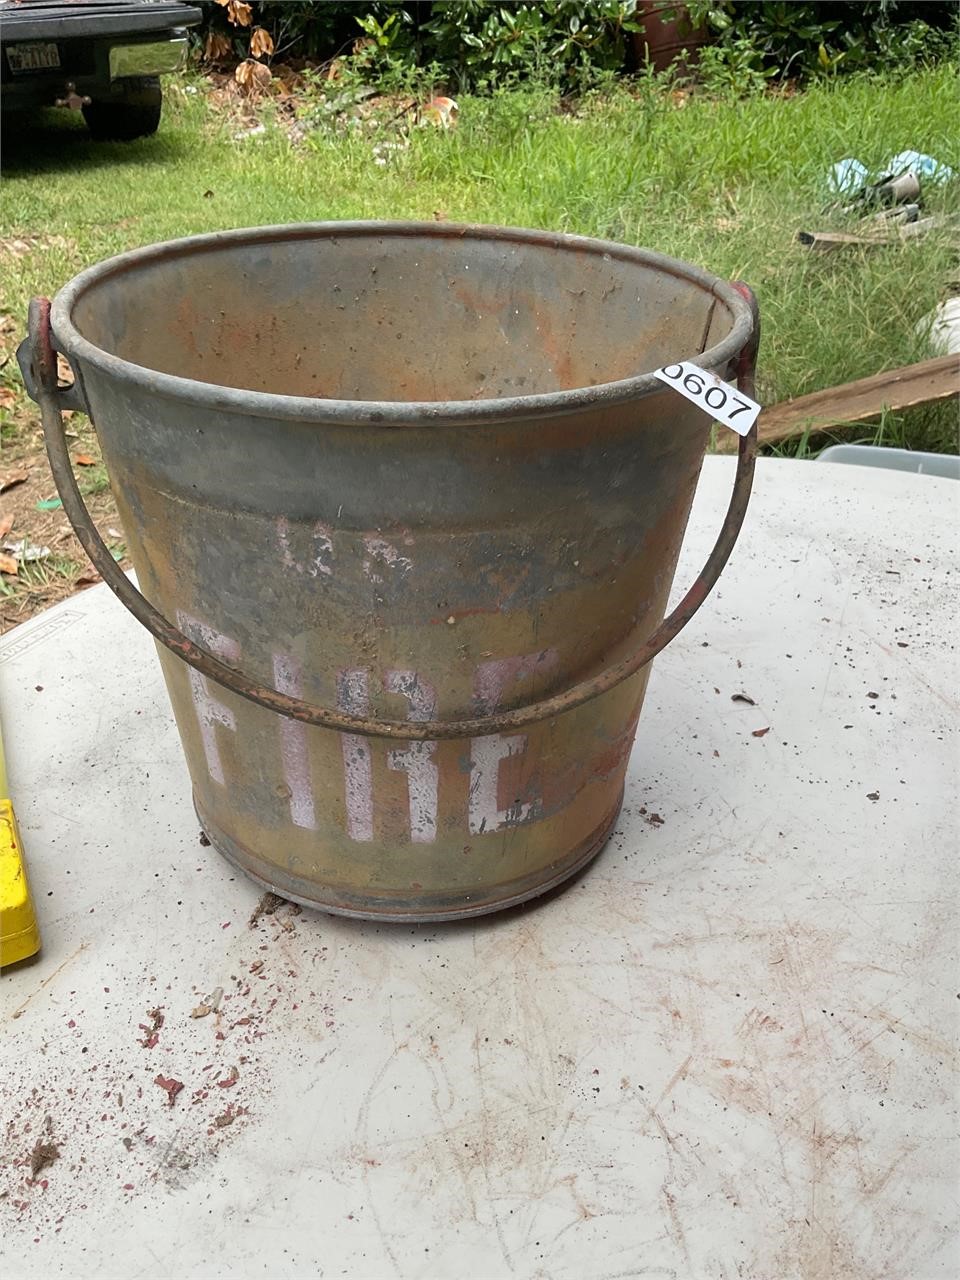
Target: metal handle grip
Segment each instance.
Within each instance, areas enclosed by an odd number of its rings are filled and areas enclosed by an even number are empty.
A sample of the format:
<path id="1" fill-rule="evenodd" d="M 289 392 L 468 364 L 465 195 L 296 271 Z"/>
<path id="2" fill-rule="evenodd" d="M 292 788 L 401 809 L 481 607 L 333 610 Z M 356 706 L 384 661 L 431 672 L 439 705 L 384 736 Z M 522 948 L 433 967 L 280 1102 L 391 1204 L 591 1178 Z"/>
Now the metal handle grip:
<path id="1" fill-rule="evenodd" d="M 61 410 L 64 406 L 49 323 L 50 301 L 41 297 L 30 302 L 29 335 L 18 352 L 28 390 L 40 407 L 48 459 L 65 511 L 82 546 L 107 585 L 156 639 L 197 671 L 236 694 L 280 715 L 340 732 L 409 741 L 475 737 L 516 730 L 573 709 L 610 690 L 646 665 L 675 637 L 703 603 L 721 573 L 737 540 L 751 491 L 757 448 L 757 425 L 740 442 L 737 470 L 732 497 L 717 541 L 701 573 L 678 605 L 642 645 L 623 659 L 565 691 L 515 709 L 505 710 L 481 717 L 448 721 L 398 721 L 350 715 L 328 707 L 320 707 L 270 688 L 217 659 L 182 633 L 137 590 L 118 566 L 96 528 L 82 498 L 70 460 Z M 738 360 L 737 375 L 741 388 L 751 393 L 757 335 Z M 756 321 L 756 303 L 746 286 L 735 285 L 753 305 Z"/>
<path id="2" fill-rule="evenodd" d="M 41 396 L 49 390 L 54 396 L 59 410 L 77 410 L 90 413 L 77 382 L 67 385 L 61 385 L 58 378 L 56 354 L 51 348 L 51 370 L 48 380 L 52 380 L 52 385 L 48 388 L 41 379 L 38 362 L 35 357 L 36 345 L 35 313 L 44 317 L 41 323 L 49 334 L 49 299 L 35 298 L 30 302 L 28 317 L 28 336 L 19 344 L 16 353 L 18 363 L 27 393 L 42 409 Z"/>

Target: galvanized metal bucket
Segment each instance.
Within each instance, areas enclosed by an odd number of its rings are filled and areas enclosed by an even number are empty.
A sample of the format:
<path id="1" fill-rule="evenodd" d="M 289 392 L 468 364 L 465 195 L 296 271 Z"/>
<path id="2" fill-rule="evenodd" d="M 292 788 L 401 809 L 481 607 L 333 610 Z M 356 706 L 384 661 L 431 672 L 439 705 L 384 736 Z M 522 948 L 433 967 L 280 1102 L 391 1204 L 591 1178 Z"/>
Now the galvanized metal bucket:
<path id="1" fill-rule="evenodd" d="M 431 224 L 335 223 L 234 231 L 143 248 L 85 270 L 49 302 L 35 301 L 20 364 L 42 411 L 49 456 L 66 512 L 102 577 L 155 635 L 204 830 L 223 855 L 263 884 L 302 903 L 359 917 L 422 921 L 472 916 L 526 900 L 571 876 L 601 849 L 616 819 L 650 661 L 700 605 L 728 558 L 746 508 L 756 450 L 755 431 L 742 442 L 732 502 L 719 541 L 700 577 L 668 619 L 663 615 L 711 424 L 705 415 L 651 376 L 654 369 L 689 356 L 719 376 L 749 383 L 758 328 L 752 295 L 689 266 L 633 247 L 531 231 Z M 143 596 L 118 569 L 90 520 L 71 470 L 60 411 L 79 406 L 94 419 Z M 56 351 L 71 362 L 74 386 L 57 386 Z"/>

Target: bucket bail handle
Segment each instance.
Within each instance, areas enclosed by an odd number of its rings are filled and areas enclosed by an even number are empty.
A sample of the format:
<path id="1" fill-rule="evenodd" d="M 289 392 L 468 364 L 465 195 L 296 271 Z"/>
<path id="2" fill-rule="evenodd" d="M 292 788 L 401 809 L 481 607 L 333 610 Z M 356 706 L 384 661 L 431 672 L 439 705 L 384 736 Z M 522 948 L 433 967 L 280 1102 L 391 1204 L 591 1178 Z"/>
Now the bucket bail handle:
<path id="1" fill-rule="evenodd" d="M 60 410 L 77 410 L 90 414 L 78 381 L 64 385 L 59 382 L 56 353 L 49 339 L 50 330 L 49 323 L 50 301 L 46 298 L 33 298 L 29 304 L 28 321 L 28 336 L 18 346 L 16 356 L 27 393 L 36 403 L 41 404 L 40 396 L 48 387 L 52 391 Z M 46 332 L 49 367 L 41 368 L 43 353 L 41 345 L 35 339 L 34 335 L 42 330 Z"/>
<path id="2" fill-rule="evenodd" d="M 734 488 L 719 535 L 702 571 L 674 610 L 667 615 L 646 641 L 625 658 L 561 692 L 523 706 L 475 718 L 446 721 L 397 721 L 351 715 L 329 707 L 319 707 L 271 688 L 223 662 L 192 641 L 151 604 L 122 571 L 102 539 L 82 498 L 69 454 L 62 411 L 73 406 L 88 412 L 79 380 L 69 389 L 58 385 L 57 355 L 50 332 L 50 299 L 34 298 L 29 305 L 29 332 L 16 353 L 28 392 L 40 407 L 46 447 L 51 470 L 67 516 L 88 557 L 112 591 L 154 638 L 192 667 L 230 691 L 266 709 L 292 719 L 344 733 L 409 741 L 478 737 L 517 730 L 571 710 L 607 692 L 647 665 L 683 628 L 705 601 L 727 562 L 738 538 L 751 492 L 758 444 L 756 422 L 740 440 Z M 749 304 L 753 319 L 752 334 L 736 361 L 734 372 L 741 390 L 752 396 L 759 331 L 757 300 L 748 286 L 736 281 L 733 286 Z"/>

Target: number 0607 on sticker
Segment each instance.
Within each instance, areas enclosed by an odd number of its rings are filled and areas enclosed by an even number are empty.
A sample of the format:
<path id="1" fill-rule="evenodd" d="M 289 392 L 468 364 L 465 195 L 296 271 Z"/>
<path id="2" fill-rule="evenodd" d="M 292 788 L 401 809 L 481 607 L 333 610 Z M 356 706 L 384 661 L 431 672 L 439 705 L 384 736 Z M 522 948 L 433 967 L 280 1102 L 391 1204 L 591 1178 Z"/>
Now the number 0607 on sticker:
<path id="1" fill-rule="evenodd" d="M 709 416 L 744 436 L 749 432 L 761 410 L 761 405 L 732 386 L 692 363 L 686 361 L 661 368 L 655 372 L 655 376 L 704 410 Z"/>

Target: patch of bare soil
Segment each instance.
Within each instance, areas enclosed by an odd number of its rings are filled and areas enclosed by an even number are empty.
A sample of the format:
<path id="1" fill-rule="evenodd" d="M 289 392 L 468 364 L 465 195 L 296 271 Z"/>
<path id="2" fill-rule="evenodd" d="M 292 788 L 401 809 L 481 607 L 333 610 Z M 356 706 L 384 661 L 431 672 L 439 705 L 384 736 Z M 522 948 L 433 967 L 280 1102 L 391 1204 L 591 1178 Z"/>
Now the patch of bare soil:
<path id="1" fill-rule="evenodd" d="M 12 375 L 13 355 L 23 329 L 12 316 L 0 316 L 0 635 L 53 604 L 99 581 L 71 528 L 60 504 L 46 458 L 38 410 Z M 102 536 L 125 568 L 125 538 L 106 476 L 95 431 L 84 415 L 69 412 L 67 426 L 70 448 L 81 489 Z"/>

